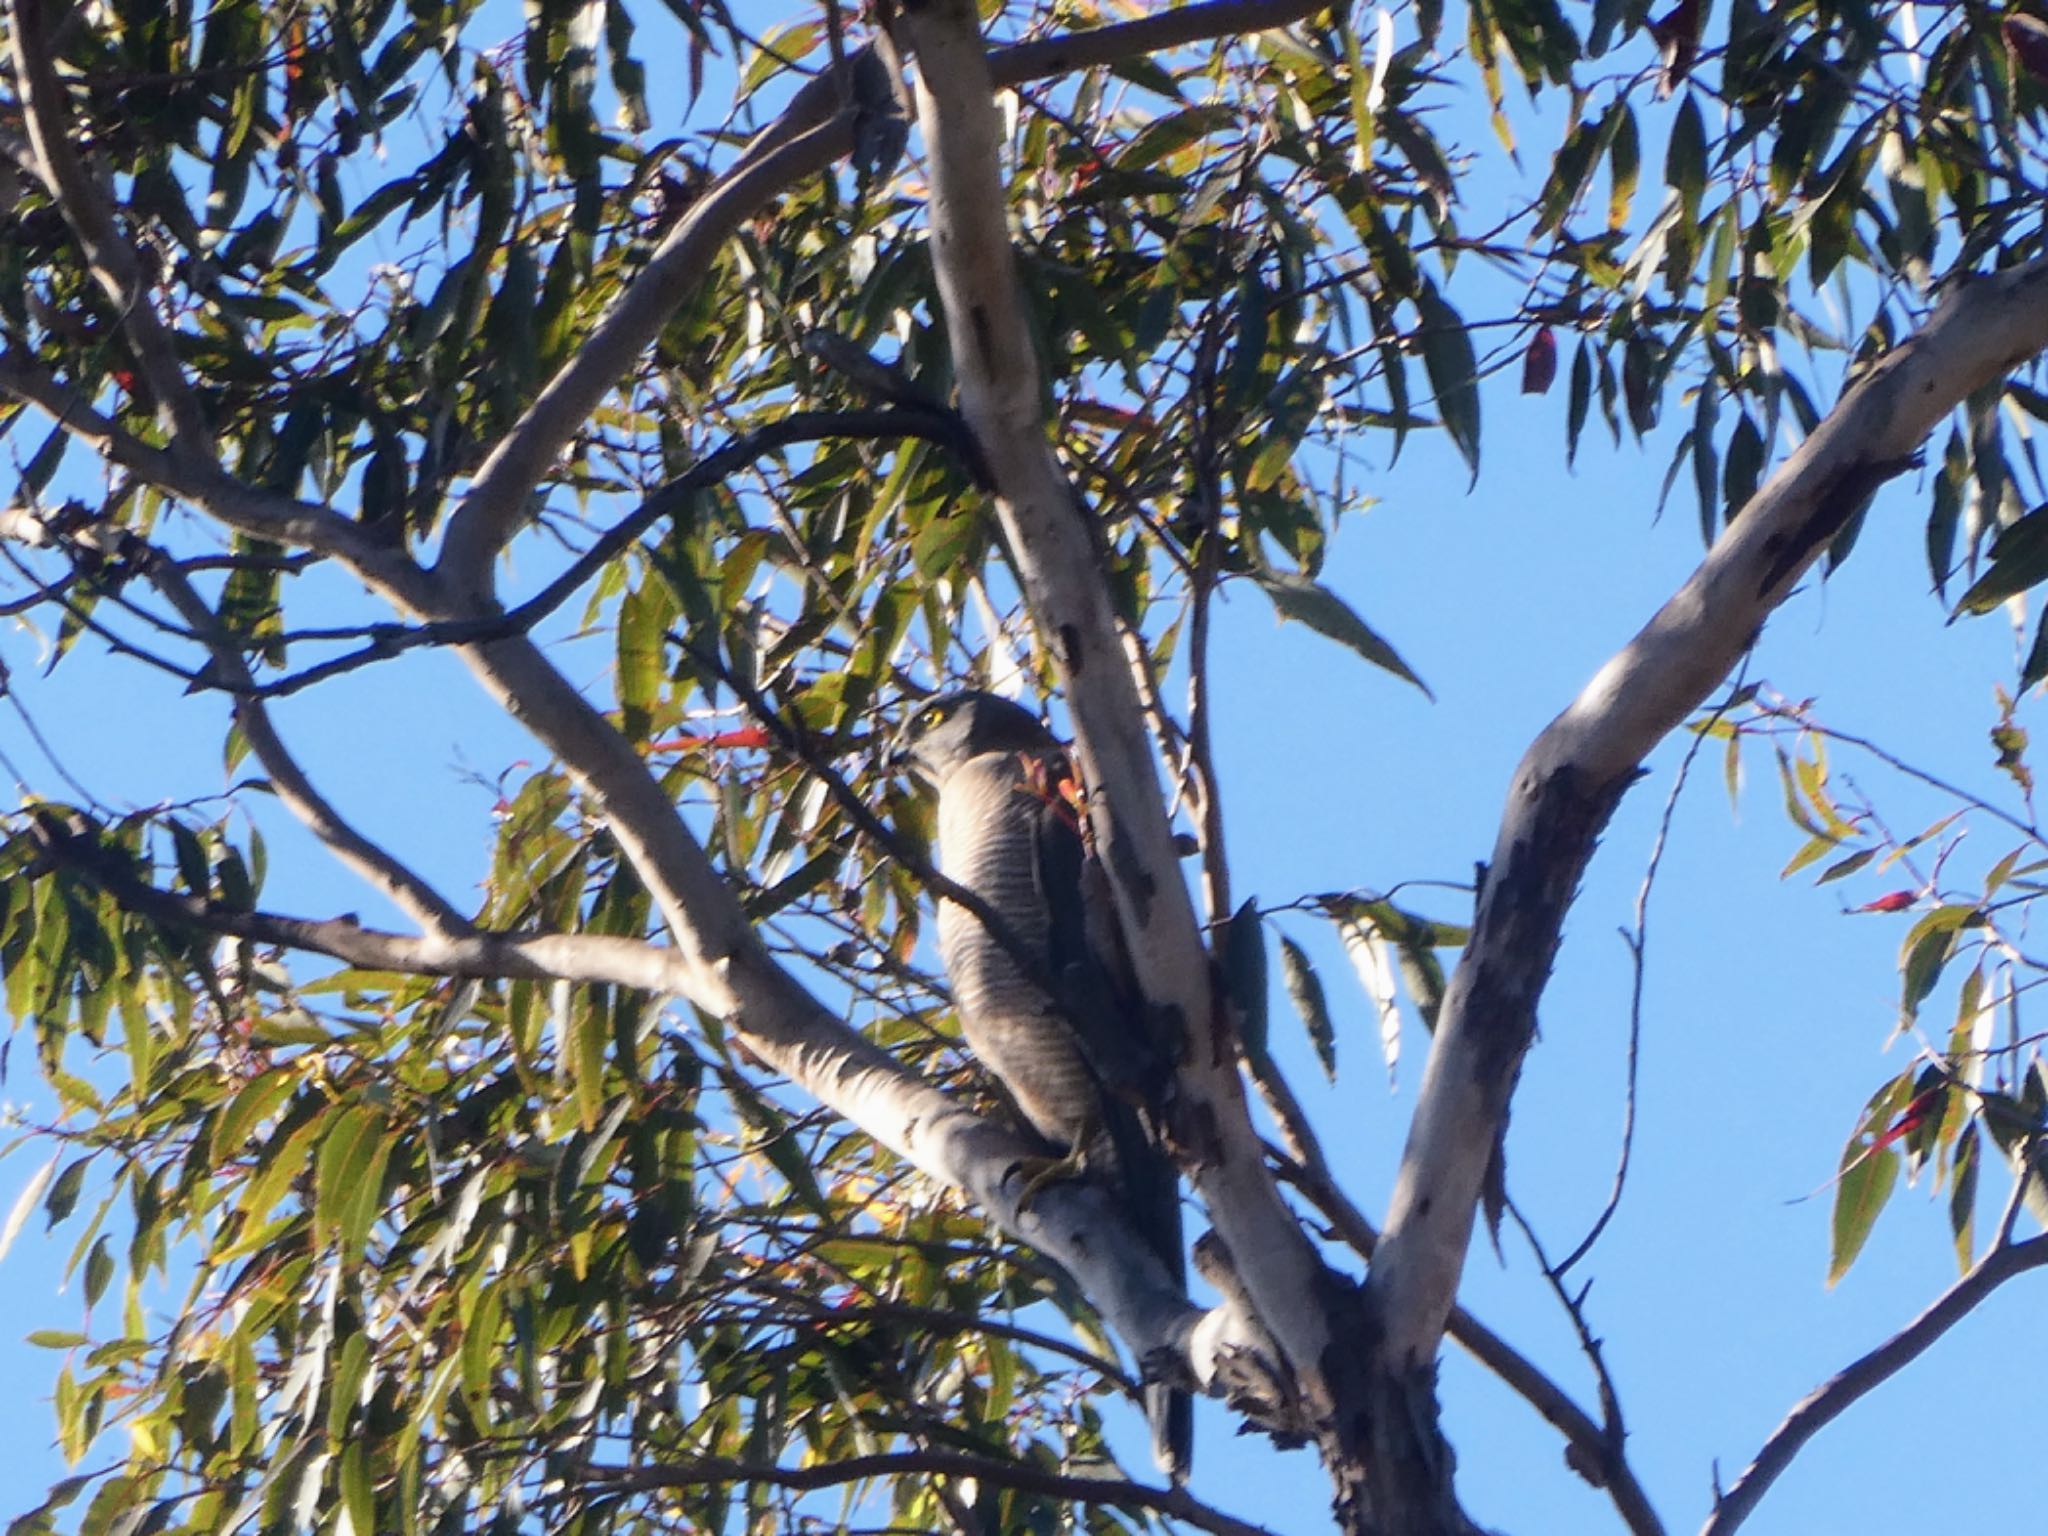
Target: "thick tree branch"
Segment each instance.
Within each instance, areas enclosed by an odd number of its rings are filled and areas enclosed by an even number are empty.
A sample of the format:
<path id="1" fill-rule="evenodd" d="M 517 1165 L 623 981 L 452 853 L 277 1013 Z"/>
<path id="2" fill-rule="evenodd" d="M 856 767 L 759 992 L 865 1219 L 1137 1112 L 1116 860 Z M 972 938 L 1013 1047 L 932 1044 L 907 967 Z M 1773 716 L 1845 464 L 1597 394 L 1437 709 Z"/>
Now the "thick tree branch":
<path id="1" fill-rule="evenodd" d="M 1224 1514 L 1178 1487 L 1158 1489 L 1127 1481 L 1056 1473 L 1033 1465 L 954 1451 L 924 1450 L 845 1457 L 805 1467 L 712 1458 L 639 1467 L 590 1466 L 583 1475 L 595 1485 L 636 1489 L 685 1488 L 715 1482 L 758 1482 L 799 1491 L 812 1491 L 883 1478 L 948 1476 L 974 1479 L 991 1486 L 1006 1487 L 1076 1502 L 1152 1512 L 1222 1536 L 1272 1536 L 1267 1530 Z"/>
<path id="2" fill-rule="evenodd" d="M 186 381 L 167 330 L 156 312 L 136 252 L 116 227 L 109 197 L 78 154 L 44 24 L 49 0 L 8 0 L 9 32 L 23 119 L 37 172 L 78 241 L 90 274 L 112 301 L 120 325 L 176 458 L 211 458 L 210 435 L 196 397 Z"/>
<path id="3" fill-rule="evenodd" d="M 1999 1244 L 1987 1252 L 1970 1271 L 1903 1329 L 1809 1394 L 1768 1437 L 1754 1459 L 1718 1502 L 1702 1529 L 1701 1536 L 1729 1536 L 1747 1519 L 1765 1492 L 1810 1439 L 1852 1404 L 1908 1365 L 2004 1282 L 2027 1271 L 2048 1265 L 2048 1235 L 2016 1244 Z"/>
<path id="4" fill-rule="evenodd" d="M 1040 409 L 1040 378 L 1010 247 L 999 161 L 999 122 L 975 7 L 966 0 L 921 0 L 903 10 L 918 68 L 918 110 L 930 157 L 932 249 L 963 406 L 995 483 L 997 512 L 1036 623 L 1047 642 L 1072 710 L 1093 826 L 1144 992 L 1173 1022 L 1185 1049 L 1178 1076 L 1186 1113 L 1174 1119 L 1186 1162 L 1266 1328 L 1285 1355 L 1328 1450 L 1348 1436 L 1331 1374 L 1338 1279 L 1322 1264 L 1276 1189 L 1248 1115 L 1232 1042 L 1210 987 L 1211 970 L 1180 873 L 1133 680 L 1124 660 L 1107 588 L 1077 500 L 1050 447 Z"/>
<path id="5" fill-rule="evenodd" d="M 1505 1127 L 1508 1105 L 1565 915 L 1596 837 L 1651 748 L 1719 683 L 1799 577 L 1881 483 L 1907 466 L 1934 425 L 1967 395 L 2048 346 L 2048 259 L 1966 281 L 1922 329 L 1869 369 L 1724 533 L 1693 577 L 1533 743 L 1514 776 L 1491 867 L 1479 893 L 1472 938 L 1449 986 L 1367 1292 L 1386 1349 L 1376 1381 L 1376 1426 L 1435 1424 L 1430 1382 L 1435 1354 L 1457 1289 L 1478 1199 Z M 1403 1530 L 1435 1530 L 1427 1515 L 1413 1508 L 1393 1521 Z M 1422 1451 L 1403 1462 L 1435 1468 L 1448 1483 L 1448 1460 Z"/>
<path id="6" fill-rule="evenodd" d="M 607 314 L 488 457 L 449 522 L 435 574 L 472 598 L 488 595 L 493 585 L 493 561 L 530 515 L 534 491 L 562 451 L 677 310 L 701 284 L 725 240 L 754 212 L 801 180 L 822 171 L 850 148 L 853 129 L 850 111 L 801 132 L 763 155 L 748 154 L 694 203 Z"/>
<path id="7" fill-rule="evenodd" d="M 196 591 L 181 569 L 157 551 L 146 550 L 142 565 L 149 579 L 208 648 L 215 669 L 235 695 L 233 715 L 284 806 L 344 864 L 435 938 L 468 934 L 470 922 L 418 874 L 352 827 L 317 789 L 278 734 L 265 706 L 250 694 L 255 684 L 236 639 L 223 630 L 217 615 Z"/>

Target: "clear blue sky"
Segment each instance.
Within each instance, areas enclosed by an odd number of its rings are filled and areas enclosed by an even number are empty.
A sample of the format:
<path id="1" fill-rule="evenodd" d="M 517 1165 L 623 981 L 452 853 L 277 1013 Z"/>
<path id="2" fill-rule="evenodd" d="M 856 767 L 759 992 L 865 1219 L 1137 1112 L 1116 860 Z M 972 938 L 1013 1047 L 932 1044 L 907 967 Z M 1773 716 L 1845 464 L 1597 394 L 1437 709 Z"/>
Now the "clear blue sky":
<path id="1" fill-rule="evenodd" d="M 1944 1209 L 1917 1191 L 1901 1191 L 1850 1277 L 1826 1289 L 1828 1179 L 1871 1088 L 1903 1066 L 1911 1042 L 1894 1040 L 1896 946 L 1909 919 L 1841 914 L 1897 880 L 1821 888 L 1776 874 L 1801 839 L 1786 823 L 1767 758 L 1757 753 L 1739 809 L 1731 812 L 1716 760 L 1703 764 L 1680 810 L 1651 915 L 1636 1159 L 1622 1211 L 1580 1273 L 1630 1420 L 1633 1463 L 1674 1533 L 1699 1525 L 1718 1465 L 1728 1481 L 1800 1396 L 1907 1320 L 1955 1276 Z M 1467 877 L 1488 851 L 1510 771 L 1528 741 L 1693 567 L 1700 549 L 1687 485 L 1659 524 L 1650 517 L 1678 422 L 1639 453 L 1590 428 L 1574 474 L 1563 468 L 1564 391 L 1523 400 L 1504 379 L 1488 386 L 1484 469 L 1474 490 L 1447 444 L 1419 435 L 1373 485 L 1381 504 L 1342 529 L 1326 575 L 1433 685 L 1435 704 L 1238 593 L 1223 607 L 1216 641 L 1219 735 L 1237 891 L 1273 904 L 1312 891 Z M 1918 1531 L 1932 1515 L 1967 1530 L 2010 1510 L 2011 1471 L 2031 1466 L 2047 1365 L 2037 1277 L 2012 1284 L 1921 1361 L 1822 1435 L 1769 1496 L 1748 1529 L 1794 1536 Z M 2002 793 L 1986 742 L 1994 683 L 2012 682 L 2014 642 L 2002 619 L 1945 625 L 1920 553 L 1925 494 L 1911 480 L 1886 492 L 1845 572 L 1796 596 L 1769 627 L 1751 674 L 1978 791 Z M 1573 916 L 1515 1107 L 1509 1184 L 1555 1250 L 1572 1245 L 1605 1196 L 1616 1156 L 1630 972 L 1620 938 L 1678 756 L 1669 745 L 1609 829 Z M 469 777 L 535 754 L 451 659 L 417 655 L 281 704 L 281 728 L 342 804 L 379 838 L 406 849 L 459 900 L 483 875 L 492 794 Z M 0 649 L 39 725 L 99 798 L 123 806 L 219 789 L 220 702 L 82 654 L 37 688 L 35 640 L 13 632 Z M 1280 919 L 1317 957 L 1337 1017 L 1342 1078 L 1327 1088 L 1279 996 L 1273 1035 L 1358 1204 L 1377 1216 L 1398 1155 L 1426 1041 L 1412 1026 L 1394 1091 L 1377 1059 L 1371 1014 L 1332 935 L 1306 917 Z M 1604 1499 L 1565 1469 L 1557 1436 L 1453 1349 L 1442 1384 L 1464 1499 L 1479 1521 L 1528 1536 L 1616 1529 Z M 60 1357 L 17 1342 L 29 1329 L 75 1327 L 79 1300 L 56 1289 L 71 1237 L 39 1242 L 39 1218 L 0 1268 L 0 1368 L 15 1388 L 0 1400 L 0 1518 L 30 1507 L 63 1466 L 52 1450 L 48 1392 Z M 1196 1491 L 1282 1533 L 1326 1531 L 1325 1484 L 1310 1452 L 1277 1453 L 1211 1408 L 1199 1426 Z M 1513 1238 L 1502 1266 L 1481 1240 L 1467 1273 L 1465 1304 L 1590 1405 L 1594 1396 L 1567 1324 Z M 271 903 L 286 910 L 392 919 L 293 831 L 271 820 Z M 1947 809 L 1870 769 L 1842 761 L 1905 827 Z M 51 1107 L 18 1038 L 5 1093 L 33 1116 Z M 0 750 L 48 783 L 18 718 L 0 712 Z M 0 1208 L 46 1154 L 27 1150 L 0 1163 Z M 1454 896 L 1419 894 L 1416 906 L 1463 918 Z M 604 692 L 603 657 L 579 679 Z"/>

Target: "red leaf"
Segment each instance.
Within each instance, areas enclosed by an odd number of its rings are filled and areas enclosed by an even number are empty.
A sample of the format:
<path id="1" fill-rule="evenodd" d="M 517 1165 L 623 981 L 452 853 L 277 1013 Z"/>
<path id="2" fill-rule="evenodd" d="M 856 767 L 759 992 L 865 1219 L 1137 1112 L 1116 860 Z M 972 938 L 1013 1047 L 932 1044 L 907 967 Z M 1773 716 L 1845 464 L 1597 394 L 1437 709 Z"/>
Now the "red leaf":
<path id="1" fill-rule="evenodd" d="M 1893 1124 L 1872 1141 L 1869 1152 L 1874 1153 L 1887 1147 L 1910 1134 L 1929 1118 L 1944 1090 L 1933 1089 L 1922 1093 L 1914 1100 Z"/>
<path id="2" fill-rule="evenodd" d="M 1656 94 L 1660 100 L 1670 96 L 1687 77 L 1697 54 L 1702 7 L 1698 0 L 1679 0 L 1678 4 L 1661 18 L 1649 20 L 1647 29 L 1659 48 L 1662 67 Z"/>
<path id="3" fill-rule="evenodd" d="M 2001 25 L 2002 34 L 2008 49 L 2017 63 L 2038 82 L 2048 83 L 2048 22 L 2027 14 L 2015 14 L 2006 18 Z"/>
<path id="4" fill-rule="evenodd" d="M 1521 385 L 1521 392 L 1525 394 L 1545 394 L 1555 380 L 1557 369 L 1557 346 L 1553 330 L 1547 325 L 1540 328 L 1530 342 L 1525 354 Z"/>

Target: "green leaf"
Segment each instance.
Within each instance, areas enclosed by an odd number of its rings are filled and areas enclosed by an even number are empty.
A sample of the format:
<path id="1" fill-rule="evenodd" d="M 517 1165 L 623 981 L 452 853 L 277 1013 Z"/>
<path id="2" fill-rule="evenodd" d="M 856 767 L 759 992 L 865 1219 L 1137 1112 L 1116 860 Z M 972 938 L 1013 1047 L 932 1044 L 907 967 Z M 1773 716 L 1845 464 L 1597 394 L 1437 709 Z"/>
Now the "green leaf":
<path id="1" fill-rule="evenodd" d="M 52 1330 L 37 1330 L 25 1335 L 25 1342 L 34 1347 L 62 1350 L 68 1350 L 85 1346 L 91 1342 L 88 1335 L 80 1332 Z"/>
<path id="2" fill-rule="evenodd" d="M 1766 460 L 1766 451 L 1763 435 L 1745 410 L 1739 417 L 1725 453 L 1723 476 L 1723 494 L 1726 521 L 1732 523 L 1754 495 Z"/>
<path id="3" fill-rule="evenodd" d="M 1878 849 L 1865 849 L 1854 853 L 1832 864 L 1817 877 L 1815 883 L 1823 884 L 1844 878 L 1860 870 L 1877 856 Z"/>
<path id="4" fill-rule="evenodd" d="M 68 1217 L 75 1207 L 87 1169 L 92 1159 L 90 1153 L 75 1160 L 67 1166 L 51 1187 L 44 1203 L 48 1227 L 53 1228 Z"/>
<path id="5" fill-rule="evenodd" d="M 2048 504 L 2039 505 L 2000 532 L 1990 548 L 1990 566 L 1956 603 L 1957 613 L 1984 614 L 2048 578 Z"/>
<path id="6" fill-rule="evenodd" d="M 346 1213 L 359 1193 L 362 1173 L 374 1151 L 382 1118 L 375 1111 L 358 1105 L 333 1115 L 321 1144 L 315 1167 L 315 1245 L 323 1247 L 334 1240 L 346 1219 Z"/>
<path id="7" fill-rule="evenodd" d="M 1679 105 L 1667 146 L 1664 177 L 1666 185 L 1679 195 L 1682 223 L 1697 227 L 1707 175 L 1707 157 L 1705 124 L 1696 93 L 1688 90 Z"/>
<path id="8" fill-rule="evenodd" d="M 341 1452 L 338 1476 L 343 1505 L 355 1532 L 360 1536 L 377 1531 L 375 1501 L 369 1465 L 369 1454 L 364 1442 L 357 1438 L 347 1443 Z"/>
<path id="9" fill-rule="evenodd" d="M 359 1261 L 363 1256 L 370 1231 L 385 1208 L 383 1193 L 386 1169 L 399 1139 L 394 1132 L 375 1133 L 370 1145 L 373 1149 L 366 1164 L 356 1173 L 353 1188 L 341 1208 L 338 1226 L 338 1240 L 344 1264 Z"/>
<path id="10" fill-rule="evenodd" d="M 1860 1134 L 1845 1147 L 1833 1211 L 1828 1285 L 1834 1285 L 1846 1274 L 1863 1247 L 1874 1224 L 1897 1183 L 1901 1160 L 1899 1152 L 1889 1147 L 1871 1151 L 1868 1140 Z"/>
<path id="11" fill-rule="evenodd" d="M 1959 1138 L 1954 1158 L 1949 1203 L 1949 1216 L 1959 1270 L 1967 1274 L 1974 1261 L 1974 1219 L 1979 1183 L 1981 1152 L 1981 1130 L 1974 1116 L 1964 1127 Z"/>
<path id="12" fill-rule="evenodd" d="M 1957 945 L 1960 930 L 1983 926 L 1985 919 L 1981 909 L 1967 904 L 1946 904 L 1923 915 L 1909 931 L 1901 945 L 1902 1017 L 1909 1020 L 1916 1017 L 1920 1005 L 1931 994 Z"/>
<path id="13" fill-rule="evenodd" d="M 1418 340 L 1442 422 L 1476 479 L 1479 465 L 1480 415 L 1477 362 L 1470 335 L 1460 314 L 1441 296 L 1434 283 L 1425 279 L 1415 298 L 1421 322 Z"/>
<path id="14" fill-rule="evenodd" d="M 1251 573 L 1282 619 L 1293 619 L 1348 647 L 1368 661 L 1415 685 L 1433 700 L 1435 696 L 1392 647 L 1334 593 L 1306 576 L 1259 568 Z"/>
<path id="15" fill-rule="evenodd" d="M 270 1116 L 296 1086 L 295 1074 L 283 1071 L 260 1073 L 241 1088 L 215 1124 L 211 1145 L 211 1153 L 216 1167 L 241 1155 L 254 1129 Z"/>
<path id="16" fill-rule="evenodd" d="M 1334 1082 L 1336 1077 L 1334 1027 L 1319 976 L 1304 950 L 1283 933 L 1280 939 L 1283 964 L 1283 978 L 1288 994 L 1304 1024 L 1319 1061 L 1329 1080 Z"/>

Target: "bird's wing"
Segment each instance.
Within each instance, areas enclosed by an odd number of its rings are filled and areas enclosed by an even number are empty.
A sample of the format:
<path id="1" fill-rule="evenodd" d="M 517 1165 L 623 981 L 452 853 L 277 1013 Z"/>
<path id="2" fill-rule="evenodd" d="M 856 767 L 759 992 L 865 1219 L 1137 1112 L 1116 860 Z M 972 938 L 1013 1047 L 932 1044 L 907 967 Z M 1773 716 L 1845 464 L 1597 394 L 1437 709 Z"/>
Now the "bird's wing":
<path id="1" fill-rule="evenodd" d="M 1049 915 L 1048 952 L 1070 1028 L 1101 1085 L 1100 1135 L 1113 1156 L 1115 1180 L 1125 1207 L 1171 1276 L 1184 1286 L 1186 1277 L 1178 1174 L 1144 1108 L 1159 1080 L 1157 1053 L 1143 1025 L 1142 998 L 1131 976 L 1105 881 L 1082 836 L 1077 796 L 1070 792 L 1071 772 L 1063 758 L 1024 775 L 1038 797 L 1036 839 L 1042 905 Z M 1154 1384 L 1144 1390 L 1156 1461 L 1177 1478 L 1184 1475 L 1191 1455 L 1193 1405 L 1186 1391 Z"/>

